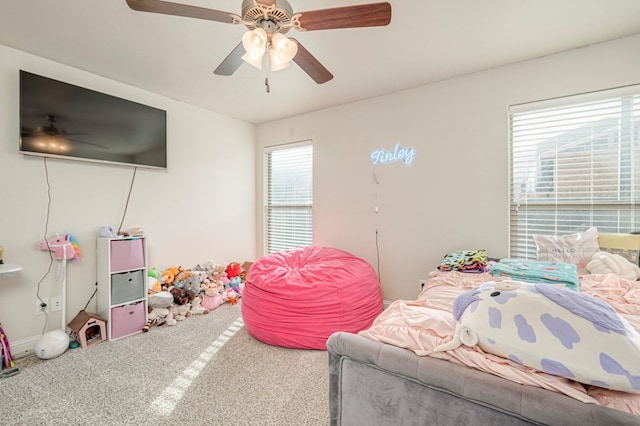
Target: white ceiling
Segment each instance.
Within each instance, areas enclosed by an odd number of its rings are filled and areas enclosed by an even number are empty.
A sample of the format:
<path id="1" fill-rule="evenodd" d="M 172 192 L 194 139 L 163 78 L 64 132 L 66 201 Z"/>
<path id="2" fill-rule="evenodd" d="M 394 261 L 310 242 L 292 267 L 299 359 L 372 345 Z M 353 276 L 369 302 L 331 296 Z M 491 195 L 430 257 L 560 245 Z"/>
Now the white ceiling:
<path id="1" fill-rule="evenodd" d="M 213 70 L 239 42 L 246 28 L 242 26 L 130 10 L 124 0 L 2 0 L 0 7 L 0 43 L 27 52 L 255 124 L 381 95 L 473 72 L 640 33 L 640 0 L 390 0 L 392 7 L 391 25 L 383 27 L 300 32 L 289 32 L 334 74 L 334 80 L 319 86 L 295 65 L 270 75 L 271 93 L 265 93 L 264 73 L 244 63 L 232 77 L 214 76 Z M 380 0 L 289 0 L 295 12 L 375 2 Z M 172 0 L 178 2 L 240 14 L 242 0 Z"/>

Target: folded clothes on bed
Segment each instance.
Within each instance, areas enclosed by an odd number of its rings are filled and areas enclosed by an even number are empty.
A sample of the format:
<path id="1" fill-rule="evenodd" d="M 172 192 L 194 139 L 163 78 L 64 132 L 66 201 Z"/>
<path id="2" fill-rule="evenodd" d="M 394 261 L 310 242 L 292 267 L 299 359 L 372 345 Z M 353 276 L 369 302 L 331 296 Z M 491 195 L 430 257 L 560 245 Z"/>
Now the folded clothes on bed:
<path id="1" fill-rule="evenodd" d="M 506 276 L 518 280 L 535 283 L 561 284 L 573 290 L 579 291 L 579 285 L 577 268 L 574 264 L 544 261 L 512 259 L 506 258 L 502 259 L 491 267 L 491 272 L 493 276 Z"/>
<path id="2" fill-rule="evenodd" d="M 487 262 L 488 260 L 486 250 L 482 249 L 480 250 L 469 250 L 453 252 L 446 254 L 438 267 L 439 270 L 444 271 L 455 271 L 475 273 L 487 272 Z"/>

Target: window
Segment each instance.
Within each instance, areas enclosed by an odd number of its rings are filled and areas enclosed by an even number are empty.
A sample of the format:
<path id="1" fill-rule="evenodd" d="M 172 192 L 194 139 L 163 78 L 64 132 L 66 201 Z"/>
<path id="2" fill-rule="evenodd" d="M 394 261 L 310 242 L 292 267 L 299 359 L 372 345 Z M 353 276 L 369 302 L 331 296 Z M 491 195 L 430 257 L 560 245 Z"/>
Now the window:
<path id="1" fill-rule="evenodd" d="M 266 254 L 288 249 L 312 244 L 312 210 L 313 182 L 312 178 L 313 164 L 313 149 L 310 142 L 295 144 L 265 149 L 265 250 Z"/>
<path id="2" fill-rule="evenodd" d="M 510 256 L 514 258 L 536 259 L 536 252 L 532 234 L 560 235 L 584 231 L 591 226 L 597 226 L 599 233 L 627 233 L 640 230 L 640 213 L 635 209 L 640 202 L 640 85 L 625 88 L 511 107 L 510 113 L 511 164 L 510 173 Z"/>

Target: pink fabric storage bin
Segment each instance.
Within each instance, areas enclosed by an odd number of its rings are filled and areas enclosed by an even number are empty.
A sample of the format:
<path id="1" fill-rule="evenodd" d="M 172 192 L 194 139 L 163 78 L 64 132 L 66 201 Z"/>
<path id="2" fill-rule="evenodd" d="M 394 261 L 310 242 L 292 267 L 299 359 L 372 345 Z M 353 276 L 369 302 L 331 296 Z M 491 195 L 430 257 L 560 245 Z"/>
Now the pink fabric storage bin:
<path id="1" fill-rule="evenodd" d="M 111 332 L 110 339 L 115 339 L 129 335 L 141 331 L 146 324 L 146 307 L 144 302 L 137 302 L 137 303 L 111 308 L 111 324 L 109 325 Z"/>
<path id="2" fill-rule="evenodd" d="M 269 344 L 286 347 L 308 349 L 326 349 L 326 341 L 331 334 L 338 331 L 356 333 L 370 327 L 374 319 L 382 312 L 383 304 L 381 288 L 373 267 L 365 261 L 347 252 L 332 248 L 312 246 L 279 252 L 261 257 L 250 267 L 242 294 L 241 309 L 246 331 L 255 338 Z"/>
<path id="3" fill-rule="evenodd" d="M 111 240 L 111 272 L 143 268 L 145 264 L 145 260 L 143 239 L 125 239 L 121 240 Z"/>

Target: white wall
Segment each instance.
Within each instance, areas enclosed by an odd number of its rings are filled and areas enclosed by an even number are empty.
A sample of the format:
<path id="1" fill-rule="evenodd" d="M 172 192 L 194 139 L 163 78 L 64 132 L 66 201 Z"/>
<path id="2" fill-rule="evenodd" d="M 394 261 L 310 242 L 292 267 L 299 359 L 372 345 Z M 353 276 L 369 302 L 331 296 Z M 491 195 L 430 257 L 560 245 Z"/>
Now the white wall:
<path id="1" fill-rule="evenodd" d="M 640 83 L 640 35 L 473 74 L 390 95 L 281 120 L 258 126 L 258 148 L 311 138 L 314 144 L 314 239 L 316 244 L 341 248 L 364 258 L 380 270 L 384 299 L 389 300 L 414 298 L 418 292 L 418 280 L 434 269 L 448 251 L 485 248 L 492 257 L 506 257 L 508 253 L 508 105 L 632 84 Z M 392 149 L 396 142 L 417 148 L 417 157 L 410 168 L 400 163 L 372 166 L 369 160 L 370 152 L 379 148 Z M 262 163 L 257 157 L 258 179 L 262 177 Z M 378 231 L 379 263 L 376 248 L 376 231 Z M 374 172 L 378 178 L 378 186 L 373 179 Z"/>
<path id="2" fill-rule="evenodd" d="M 209 259 L 221 263 L 256 259 L 255 195 L 255 129 L 253 125 L 210 112 L 0 45 L 0 197 L 0 243 L 4 248 L 4 262 L 21 264 L 23 270 L 13 276 L 0 276 L 0 320 L 9 337 L 14 352 L 30 348 L 43 330 L 45 317 L 34 315 L 37 288 L 49 265 L 49 254 L 37 248 L 37 242 L 44 238 L 47 207 L 47 190 L 43 157 L 23 157 L 18 152 L 19 126 L 19 69 L 25 70 L 167 110 L 168 146 L 168 172 L 138 168 L 122 230 L 141 226 L 147 235 L 149 264 L 161 270 L 170 266 L 194 266 Z M 107 224 L 117 228 L 122 220 L 134 168 L 65 160 L 48 159 L 46 163 L 51 187 L 51 202 L 47 236 L 56 231 L 76 235 L 84 254 L 78 262 L 68 264 L 68 298 L 67 321 L 72 319 L 86 304 L 94 291 L 96 279 L 95 240 L 99 227 Z M 57 296 L 61 292 L 54 263 L 52 272 L 40 284 L 41 297 Z M 62 320 L 58 313 L 51 313 L 47 330 L 59 328 Z M 95 297 L 86 310 L 96 312 Z"/>

